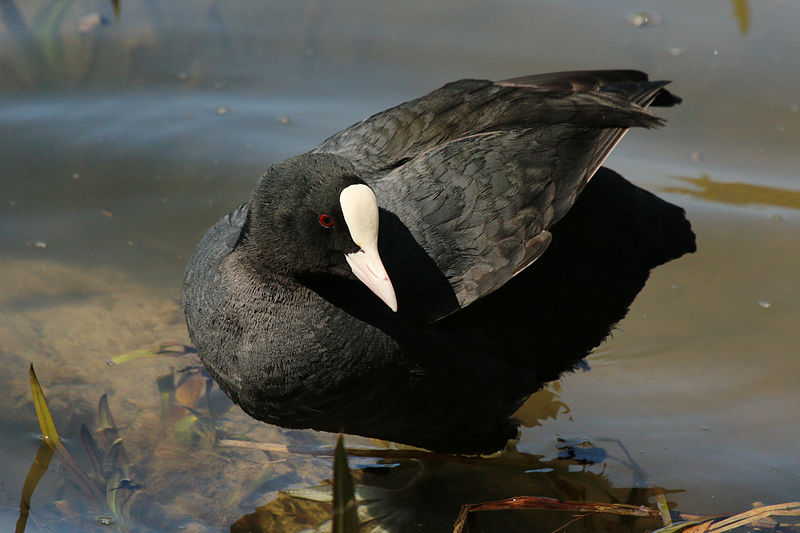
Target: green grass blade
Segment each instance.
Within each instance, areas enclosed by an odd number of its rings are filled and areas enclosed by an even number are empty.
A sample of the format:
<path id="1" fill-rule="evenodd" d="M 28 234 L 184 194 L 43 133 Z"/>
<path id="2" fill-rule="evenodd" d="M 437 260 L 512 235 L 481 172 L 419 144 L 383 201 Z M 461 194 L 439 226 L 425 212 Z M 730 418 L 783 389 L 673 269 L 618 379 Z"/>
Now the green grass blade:
<path id="1" fill-rule="evenodd" d="M 16 526 L 15 533 L 24 533 L 27 520 L 30 510 L 30 504 L 33 493 L 38 483 L 47 470 L 54 453 L 54 449 L 50 446 L 46 442 L 42 441 L 23 485 L 20 507 L 20 514 Z"/>
<path id="2" fill-rule="evenodd" d="M 42 389 L 34 370 L 33 364 L 31 362 L 29 373 L 34 402 L 40 426 L 43 441 L 54 450 L 61 445 L 61 442 L 56 429 L 54 421 Z"/>
<path id="3" fill-rule="evenodd" d="M 333 489 L 333 515 L 332 520 L 333 524 L 332 533 L 357 533 L 359 529 L 359 522 L 355 500 L 353 480 L 347 461 L 346 454 L 341 433 L 337 440 L 334 458 Z"/>
<path id="4" fill-rule="evenodd" d="M 31 363 L 29 374 L 34 402 L 42 433 L 42 441 L 54 451 L 67 472 L 80 487 L 88 497 L 92 498 L 96 501 L 103 501 L 96 484 L 77 464 L 63 445 L 56 430 L 54 421 L 32 364 Z"/>

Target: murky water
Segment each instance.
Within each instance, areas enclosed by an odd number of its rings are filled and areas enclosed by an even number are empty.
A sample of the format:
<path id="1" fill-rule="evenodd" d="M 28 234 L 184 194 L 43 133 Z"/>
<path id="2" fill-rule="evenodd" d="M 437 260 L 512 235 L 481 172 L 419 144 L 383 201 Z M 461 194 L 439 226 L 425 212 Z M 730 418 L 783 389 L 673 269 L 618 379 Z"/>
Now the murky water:
<path id="1" fill-rule="evenodd" d="M 255 180 L 269 163 L 305 150 L 333 132 L 369 114 L 462 77 L 500 78 L 561 69 L 631 67 L 671 80 L 685 104 L 662 112 L 669 125 L 655 132 L 632 131 L 606 163 L 628 179 L 687 209 L 698 239 L 698 252 L 657 269 L 612 337 L 587 359 L 592 371 L 569 374 L 524 406 L 519 416 L 528 424 L 517 447 L 493 463 L 436 466 L 415 486 L 385 499 L 399 530 L 448 531 L 461 504 L 525 494 L 608 501 L 609 492 L 621 501 L 653 504 L 641 483 L 682 491 L 667 496 L 681 511 L 706 514 L 744 511 L 755 501 L 774 503 L 800 499 L 798 351 L 800 344 L 800 211 L 797 146 L 800 139 L 800 42 L 795 35 L 800 3 L 792 0 L 760 2 L 542 2 L 338 3 L 321 1 L 288 3 L 129 1 L 115 20 L 111 3 L 88 0 L 4 2 L 0 6 L 0 310 L 0 390 L 0 525 L 12 529 L 24 480 L 38 446 L 38 428 L 26 372 L 33 361 L 68 449 L 87 471 L 91 468 L 80 445 L 80 424 L 96 428 L 96 403 L 106 392 L 140 486 L 128 504 L 129 529 L 220 531 L 261 504 L 293 509 L 276 491 L 312 485 L 330 476 L 330 460 L 297 454 L 240 450 L 204 441 L 200 430 L 187 442 L 174 427 L 183 419 L 164 415 L 157 379 L 195 361 L 191 355 L 151 357 L 108 367 L 106 359 L 167 340 L 188 342 L 177 300 L 183 268 L 198 239 L 213 222 L 247 197 Z M 34 496 L 28 530 L 89 530 L 104 510 L 91 505 L 54 461 Z M 334 441 L 329 434 L 280 430 L 252 422 L 233 407 L 216 421 L 227 435 L 246 434 L 256 441 L 307 447 Z M 489 530 L 553 530 L 567 518 L 518 510 L 480 519 Z M 557 438 L 586 438 L 609 455 L 593 466 L 558 460 Z M 363 483 L 397 485 L 412 476 L 410 465 L 400 465 L 388 477 L 366 472 Z M 642 10 L 658 23 L 637 28 L 627 18 Z M 354 467 L 376 463 L 362 458 Z"/>

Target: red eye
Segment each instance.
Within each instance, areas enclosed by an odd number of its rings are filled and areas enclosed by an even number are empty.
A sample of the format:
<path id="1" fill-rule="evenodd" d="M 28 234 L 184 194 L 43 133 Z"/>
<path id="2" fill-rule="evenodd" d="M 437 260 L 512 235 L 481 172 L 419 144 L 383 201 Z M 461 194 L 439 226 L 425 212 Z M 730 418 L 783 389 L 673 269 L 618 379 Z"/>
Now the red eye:
<path id="1" fill-rule="evenodd" d="M 318 219 L 321 226 L 326 227 L 324 228 L 329 228 L 333 227 L 334 222 L 331 216 L 326 214 L 321 214 Z"/>

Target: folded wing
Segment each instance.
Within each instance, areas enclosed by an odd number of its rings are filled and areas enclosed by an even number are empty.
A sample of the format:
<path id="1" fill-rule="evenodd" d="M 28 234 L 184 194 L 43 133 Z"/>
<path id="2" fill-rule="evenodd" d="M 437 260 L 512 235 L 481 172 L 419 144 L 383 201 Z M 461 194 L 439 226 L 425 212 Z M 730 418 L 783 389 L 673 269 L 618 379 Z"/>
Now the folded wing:
<path id="1" fill-rule="evenodd" d="M 666 106 L 680 101 L 662 89 L 666 82 L 648 82 L 645 74 L 635 71 L 589 71 L 537 75 L 503 81 L 464 80 L 448 84 L 429 94 L 373 116 L 321 142 L 313 151 L 335 153 L 349 158 L 376 193 L 381 207 L 394 215 L 437 266 L 455 296 L 451 303 L 415 301 L 417 309 L 435 309 L 425 320 L 435 320 L 499 288 L 543 254 L 551 238 L 547 230 L 560 219 L 629 127 L 655 127 L 662 121 L 644 109 L 656 99 Z M 391 277 L 394 268 L 413 269 L 399 253 L 384 260 Z M 392 239 L 391 228 L 381 227 L 381 239 Z M 424 290 L 417 296 L 408 298 L 427 298 Z M 424 287 L 425 279 L 416 279 Z"/>

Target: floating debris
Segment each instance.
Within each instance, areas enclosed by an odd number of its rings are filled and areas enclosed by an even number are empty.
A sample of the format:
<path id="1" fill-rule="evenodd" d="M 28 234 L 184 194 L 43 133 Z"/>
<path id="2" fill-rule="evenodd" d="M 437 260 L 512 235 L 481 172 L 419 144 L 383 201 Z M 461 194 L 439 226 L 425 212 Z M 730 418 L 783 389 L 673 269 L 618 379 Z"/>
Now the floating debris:
<path id="1" fill-rule="evenodd" d="M 661 21 L 660 17 L 651 13 L 643 11 L 639 11 L 628 16 L 627 21 L 634 26 L 639 27 L 651 26 L 655 26 L 660 25 Z"/>
<path id="2" fill-rule="evenodd" d="M 34 244 L 34 246 L 38 248 L 45 249 L 47 245 L 44 241 L 35 241 Z"/>
<path id="3" fill-rule="evenodd" d="M 176 76 L 178 80 L 183 81 L 184 81 L 188 80 L 189 76 L 189 74 L 188 73 L 184 71 L 179 71 Z"/>
<path id="4" fill-rule="evenodd" d="M 101 215 L 105 216 L 109 218 L 113 218 L 115 216 L 113 212 L 110 208 L 106 207 L 100 210 Z"/>
<path id="5" fill-rule="evenodd" d="M 601 463 L 607 459 L 607 452 L 602 448 L 594 446 L 589 440 L 580 438 L 566 439 L 558 437 L 556 447 L 558 450 L 558 459 L 563 460 L 573 460 L 584 465 Z"/>
<path id="6" fill-rule="evenodd" d="M 765 309 L 767 309 L 771 308 L 772 304 L 770 302 L 763 300 L 759 300 L 757 303 L 759 306 Z"/>
<path id="7" fill-rule="evenodd" d="M 282 124 L 287 125 L 291 123 L 291 118 L 285 115 L 282 115 L 278 117 L 279 122 Z"/>
<path id="8" fill-rule="evenodd" d="M 751 21 L 751 14 L 748 0 L 732 0 L 733 6 L 733 12 L 734 16 L 737 20 L 741 36 L 742 35 L 747 35 L 749 32 Z"/>
<path id="9" fill-rule="evenodd" d="M 103 25 L 109 24 L 108 19 L 97 12 L 96 12 L 83 16 L 78 19 L 78 32 L 81 34 L 86 34 Z"/>
<path id="10" fill-rule="evenodd" d="M 675 46 L 670 46 L 668 49 L 669 56 L 670 55 L 675 57 L 680 56 L 684 53 L 683 49 L 680 48 Z"/>
<path id="11" fill-rule="evenodd" d="M 224 105 L 220 105 L 215 108 L 215 112 L 219 115 L 226 115 L 230 113 L 230 109 L 228 106 Z"/>
<path id="12" fill-rule="evenodd" d="M 112 517 L 108 516 L 98 516 L 97 519 L 98 523 L 107 526 L 113 525 L 114 522 Z"/>
<path id="13" fill-rule="evenodd" d="M 691 159 L 695 162 L 701 162 L 704 158 L 704 156 L 699 152 L 693 152 L 691 155 Z"/>

